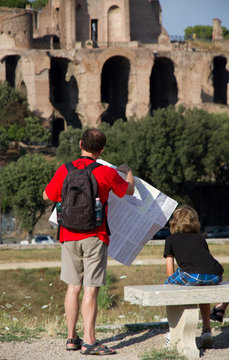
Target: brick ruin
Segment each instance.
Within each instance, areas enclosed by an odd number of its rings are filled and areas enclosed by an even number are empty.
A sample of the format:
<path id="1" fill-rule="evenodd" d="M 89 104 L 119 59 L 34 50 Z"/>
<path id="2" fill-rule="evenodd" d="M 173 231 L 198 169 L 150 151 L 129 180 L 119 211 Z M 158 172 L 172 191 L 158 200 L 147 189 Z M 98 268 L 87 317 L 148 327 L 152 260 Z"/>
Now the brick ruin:
<path id="1" fill-rule="evenodd" d="M 0 7 L 0 80 L 7 80 L 11 86 L 22 90 L 27 96 L 30 109 L 38 113 L 45 119 L 45 123 L 53 133 L 53 144 L 57 146 L 59 133 L 69 125 L 76 127 L 87 125 L 97 126 L 101 121 L 113 124 L 116 119 L 121 118 L 125 120 L 134 117 L 140 118 L 150 113 L 155 109 L 173 104 L 183 104 L 189 107 L 198 107 L 213 111 L 224 111 L 229 113 L 229 93 L 228 89 L 229 77 L 229 41 L 223 40 L 220 19 L 213 19 L 213 45 L 211 50 L 195 47 L 195 43 L 172 43 L 161 21 L 161 8 L 158 0 L 50 0 L 47 5 L 40 13 L 31 9 L 12 9 Z"/>

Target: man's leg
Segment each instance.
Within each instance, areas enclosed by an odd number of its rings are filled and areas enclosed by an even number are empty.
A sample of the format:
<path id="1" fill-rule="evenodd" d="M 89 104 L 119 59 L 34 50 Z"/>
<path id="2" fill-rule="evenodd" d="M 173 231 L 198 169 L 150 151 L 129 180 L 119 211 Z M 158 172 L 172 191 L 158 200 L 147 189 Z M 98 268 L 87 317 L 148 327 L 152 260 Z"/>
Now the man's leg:
<path id="1" fill-rule="evenodd" d="M 82 302 L 82 308 L 81 310 L 83 319 L 84 327 L 84 341 L 85 343 L 90 345 L 94 344 L 96 340 L 95 335 L 95 327 L 97 312 L 97 299 L 100 287 L 91 287 L 85 286 L 84 289 L 84 294 Z M 83 351 L 84 350 L 86 349 L 82 347 Z"/>
<path id="2" fill-rule="evenodd" d="M 76 339 L 77 337 L 76 328 L 76 324 L 78 319 L 79 309 L 79 296 L 82 286 L 80 285 L 73 285 L 69 284 L 67 290 L 65 298 L 65 311 L 68 330 L 68 339 Z M 74 344 L 69 344 L 68 347 L 74 347 Z"/>

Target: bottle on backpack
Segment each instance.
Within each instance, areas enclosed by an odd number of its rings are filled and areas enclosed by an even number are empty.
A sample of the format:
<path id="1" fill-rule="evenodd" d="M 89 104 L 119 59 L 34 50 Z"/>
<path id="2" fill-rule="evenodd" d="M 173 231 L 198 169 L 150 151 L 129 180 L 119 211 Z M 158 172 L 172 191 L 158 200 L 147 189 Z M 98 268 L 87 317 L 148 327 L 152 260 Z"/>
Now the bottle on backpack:
<path id="1" fill-rule="evenodd" d="M 101 226 L 103 223 L 104 215 L 104 211 L 103 206 L 101 202 L 99 197 L 97 197 L 96 200 L 95 205 L 96 221 L 96 227 L 99 226 Z"/>

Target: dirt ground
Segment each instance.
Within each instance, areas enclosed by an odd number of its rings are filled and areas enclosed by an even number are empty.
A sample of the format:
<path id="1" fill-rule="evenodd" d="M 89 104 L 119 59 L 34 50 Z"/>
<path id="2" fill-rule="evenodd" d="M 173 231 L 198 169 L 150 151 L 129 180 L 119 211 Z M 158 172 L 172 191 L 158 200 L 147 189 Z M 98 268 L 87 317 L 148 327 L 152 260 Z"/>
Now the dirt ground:
<path id="1" fill-rule="evenodd" d="M 116 360 L 140 360 L 142 355 L 150 351 L 160 351 L 163 347 L 168 329 L 150 328 L 152 329 L 141 330 L 134 332 L 122 330 L 116 330 L 116 334 L 112 332 L 101 333 L 97 332 L 98 339 L 108 346 L 112 346 L 117 352 L 117 354 L 109 356 L 102 356 L 103 360 L 109 359 Z M 33 340 L 30 342 L 0 343 L 0 360 L 74 360 L 81 359 L 94 360 L 98 360 L 99 356 L 81 355 L 79 351 L 65 351 L 65 341 L 64 339 L 44 337 L 38 340 Z M 204 360 L 229 360 L 229 328 L 215 329 L 213 329 L 214 343 L 212 349 L 200 353 L 201 359 Z M 200 329 L 198 335 L 200 335 Z"/>

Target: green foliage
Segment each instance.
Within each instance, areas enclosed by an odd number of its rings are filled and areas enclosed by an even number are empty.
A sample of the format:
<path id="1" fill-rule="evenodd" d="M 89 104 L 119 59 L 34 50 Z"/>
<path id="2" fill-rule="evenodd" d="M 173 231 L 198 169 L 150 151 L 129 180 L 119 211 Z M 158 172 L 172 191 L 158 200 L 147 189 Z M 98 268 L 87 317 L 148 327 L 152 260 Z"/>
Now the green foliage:
<path id="1" fill-rule="evenodd" d="M 192 27 L 190 26 L 189 26 L 184 30 L 185 32 L 185 38 L 186 40 L 190 40 L 194 39 L 194 33 L 196 39 L 206 41 L 211 41 L 212 39 L 212 34 L 213 28 L 214 27 L 210 26 L 197 25 Z M 223 38 L 225 39 L 229 39 L 229 31 L 226 27 L 222 27 L 223 34 Z"/>
<path id="2" fill-rule="evenodd" d="M 25 118 L 25 125 L 26 123 L 24 138 L 23 136 L 23 141 L 30 145 L 33 144 L 49 143 L 51 139 L 51 135 L 50 131 L 44 128 L 41 123 L 41 119 L 37 117 L 34 117 L 30 116 L 30 117 Z"/>
<path id="3" fill-rule="evenodd" d="M 3 7 L 21 8 L 25 8 L 27 4 L 31 3 L 30 2 L 26 0 L 1 0 L 0 7 L 2 6 Z"/>
<path id="4" fill-rule="evenodd" d="M 193 39 L 193 34 L 195 34 L 197 39 L 211 41 L 212 37 L 212 31 L 213 27 L 211 26 L 207 26 L 197 25 L 192 27 L 190 26 L 188 27 L 184 30 L 185 34 L 185 39 L 188 40 Z"/>
<path id="5" fill-rule="evenodd" d="M 32 8 L 36 10 L 40 10 L 44 7 L 45 7 L 48 2 L 48 0 L 36 0 L 32 2 L 31 1 L 32 7 Z"/>
<path id="6" fill-rule="evenodd" d="M 18 142 L 23 140 L 25 136 L 25 129 L 24 127 L 20 127 L 16 124 L 13 124 L 9 126 L 8 132 L 8 136 L 9 140 Z"/>
<path id="7" fill-rule="evenodd" d="M 0 175 L 0 190 L 2 198 L 7 200 L 10 205 L 14 210 L 15 214 L 20 218 L 22 228 L 32 233 L 33 228 L 36 223 L 44 213 L 46 208 L 49 205 L 42 199 L 42 194 L 47 184 L 53 175 L 55 169 L 54 164 L 45 160 L 44 156 L 37 154 L 28 154 L 19 158 L 16 162 L 12 162 L 3 168 Z"/>
<path id="8" fill-rule="evenodd" d="M 67 130 L 68 131 L 63 131 L 60 133 L 59 140 L 59 144 L 56 155 L 57 155 L 58 160 L 65 162 L 74 160 L 80 156 L 80 151 L 79 144 L 80 138 L 81 140 L 82 130 L 80 129 L 73 129 L 70 125 Z"/>
<path id="9" fill-rule="evenodd" d="M 229 39 L 229 29 L 227 29 L 227 28 L 223 26 L 222 28 L 223 34 L 223 38 L 225 39 Z"/>
<path id="10" fill-rule="evenodd" d="M 107 272 L 106 281 L 106 285 L 101 287 L 98 296 L 98 309 L 107 309 L 111 308 L 114 304 L 114 296 L 109 293 L 113 282 L 115 282 L 114 279 L 114 278 L 110 272 Z"/>
<path id="11" fill-rule="evenodd" d="M 9 143 L 7 132 L 1 125 L 0 128 L 0 154 L 5 152 L 8 149 Z"/>
<path id="12" fill-rule="evenodd" d="M 6 82 L 0 82 L 0 126 L 7 128 L 11 125 L 16 123 L 18 127 L 22 127 L 25 125 L 24 118 L 29 115 L 28 103 L 25 96 L 19 91 L 13 88 Z"/>

